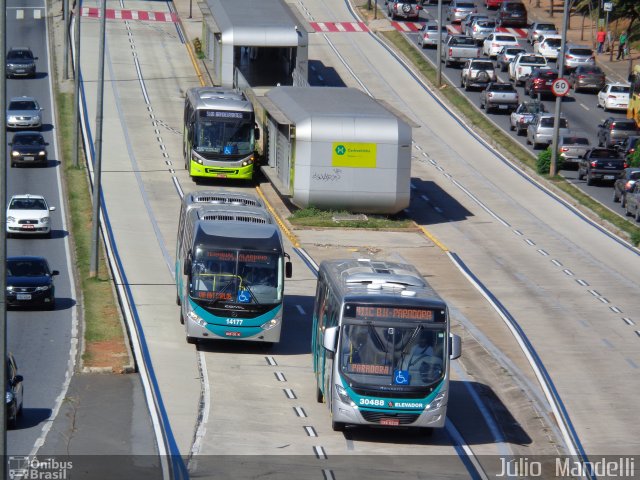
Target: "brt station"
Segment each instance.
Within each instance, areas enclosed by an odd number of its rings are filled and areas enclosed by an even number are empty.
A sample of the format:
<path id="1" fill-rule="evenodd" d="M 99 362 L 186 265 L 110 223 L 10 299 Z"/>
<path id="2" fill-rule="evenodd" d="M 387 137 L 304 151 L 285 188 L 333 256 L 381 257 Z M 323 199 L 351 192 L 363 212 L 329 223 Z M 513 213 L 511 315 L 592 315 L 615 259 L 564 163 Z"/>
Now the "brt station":
<path id="1" fill-rule="evenodd" d="M 218 86 L 243 89 L 284 85 L 308 85 L 308 34 L 313 31 L 310 25 L 293 9 L 282 0 L 202 0 L 198 2 L 203 15 L 203 52 L 214 67 L 212 74 Z"/>
<path id="2" fill-rule="evenodd" d="M 345 209 L 357 213 L 395 214 L 409 206 L 410 194 L 412 130 L 409 119 L 403 119 L 388 107 L 357 89 L 341 87 L 305 87 L 279 86 L 270 90 L 263 96 L 257 97 L 256 118 L 263 128 L 263 152 L 267 164 L 262 166 L 262 170 L 281 196 L 288 197 L 294 205 L 303 208 L 312 206 L 323 209 Z"/>

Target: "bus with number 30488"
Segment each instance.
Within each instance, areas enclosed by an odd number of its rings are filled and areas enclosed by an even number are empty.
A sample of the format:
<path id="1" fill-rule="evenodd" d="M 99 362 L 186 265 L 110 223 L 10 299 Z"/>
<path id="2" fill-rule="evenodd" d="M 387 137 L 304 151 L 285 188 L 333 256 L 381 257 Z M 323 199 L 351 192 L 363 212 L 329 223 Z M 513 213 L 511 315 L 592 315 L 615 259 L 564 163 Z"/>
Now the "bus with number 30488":
<path id="1" fill-rule="evenodd" d="M 291 277 L 292 267 L 288 254 L 284 252 L 280 230 L 261 200 L 250 194 L 227 191 L 197 191 L 185 195 L 182 202 L 178 231 L 175 269 L 177 293 L 177 302 L 181 307 L 180 320 L 184 327 L 188 343 L 196 343 L 198 339 L 228 339 L 275 343 L 280 340 L 283 312 L 284 279 Z"/>
<path id="2" fill-rule="evenodd" d="M 322 261 L 319 269 L 313 316 L 312 348 L 317 400 L 326 403 L 331 413 L 333 430 L 342 431 L 348 425 L 369 425 L 424 428 L 427 433 L 445 425 L 449 386 L 449 361 L 458 358 L 461 352 L 461 338 L 451 333 L 447 306 L 413 265 L 367 259 Z"/>

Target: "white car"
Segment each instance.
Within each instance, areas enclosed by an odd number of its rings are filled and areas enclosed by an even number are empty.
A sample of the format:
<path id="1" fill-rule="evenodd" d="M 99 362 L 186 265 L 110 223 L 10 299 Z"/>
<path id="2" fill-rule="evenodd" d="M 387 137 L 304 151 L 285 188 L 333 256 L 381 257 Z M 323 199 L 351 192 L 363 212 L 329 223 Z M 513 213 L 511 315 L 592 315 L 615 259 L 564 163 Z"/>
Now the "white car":
<path id="1" fill-rule="evenodd" d="M 597 97 L 598 99 L 598 107 L 602 107 L 605 111 L 612 110 L 619 110 L 626 111 L 628 106 L 630 93 L 630 87 L 628 84 L 618 83 L 607 83 L 598 93 Z"/>
<path id="2" fill-rule="evenodd" d="M 489 34 L 483 42 L 482 53 L 491 58 L 495 58 L 503 47 L 519 47 L 519 41 L 514 35 L 497 32 Z"/>
<path id="3" fill-rule="evenodd" d="M 8 203 L 6 216 L 7 220 L 6 228 L 7 236 L 22 234 L 29 235 L 38 235 L 51 236 L 51 227 L 50 212 L 55 210 L 55 206 L 49 206 L 42 195 L 21 194 L 12 196 Z"/>
<path id="4" fill-rule="evenodd" d="M 540 41 L 536 42 L 533 47 L 534 53 L 544 56 L 548 60 L 557 60 L 558 54 L 561 47 L 561 35 L 540 35 Z"/>

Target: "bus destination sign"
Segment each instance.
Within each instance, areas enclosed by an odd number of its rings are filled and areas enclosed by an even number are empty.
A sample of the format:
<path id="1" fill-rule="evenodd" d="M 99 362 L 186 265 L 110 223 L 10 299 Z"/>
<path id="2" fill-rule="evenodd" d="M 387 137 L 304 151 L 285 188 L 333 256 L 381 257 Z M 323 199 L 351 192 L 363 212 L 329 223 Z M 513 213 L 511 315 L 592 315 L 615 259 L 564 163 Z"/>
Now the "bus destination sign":
<path id="1" fill-rule="evenodd" d="M 402 320 L 425 321 L 429 322 L 434 321 L 444 321 L 444 315 L 438 315 L 436 319 L 436 312 L 431 309 L 416 308 L 395 306 L 355 306 L 355 317 L 361 319 L 374 320 L 378 319 L 391 320 Z"/>
<path id="2" fill-rule="evenodd" d="M 251 119 L 251 112 L 228 111 L 210 110 L 200 110 L 200 115 L 207 118 L 230 119 Z"/>

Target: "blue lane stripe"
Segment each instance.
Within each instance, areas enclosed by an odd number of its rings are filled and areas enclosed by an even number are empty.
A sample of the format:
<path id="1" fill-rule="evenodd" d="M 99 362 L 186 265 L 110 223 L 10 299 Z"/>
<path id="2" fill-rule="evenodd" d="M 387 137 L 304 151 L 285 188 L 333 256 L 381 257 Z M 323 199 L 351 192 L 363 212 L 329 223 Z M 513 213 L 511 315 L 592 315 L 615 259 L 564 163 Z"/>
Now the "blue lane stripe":
<path id="1" fill-rule="evenodd" d="M 182 30 L 181 21 L 180 17 L 178 17 L 178 20 L 179 21 L 173 22 L 176 29 L 178 35 L 182 44 L 185 44 L 186 42 L 185 36 Z M 170 12 L 171 13 L 175 13 L 177 17 L 178 13 L 172 1 L 168 0 L 165 0 L 167 6 Z M 192 1 L 194 0 L 189 0 Z"/>
<path id="2" fill-rule="evenodd" d="M 299 256 L 316 278 L 318 277 L 318 272 L 313 265 L 303 253 L 301 253 L 301 250 L 297 248 L 294 248 L 295 253 Z"/>

